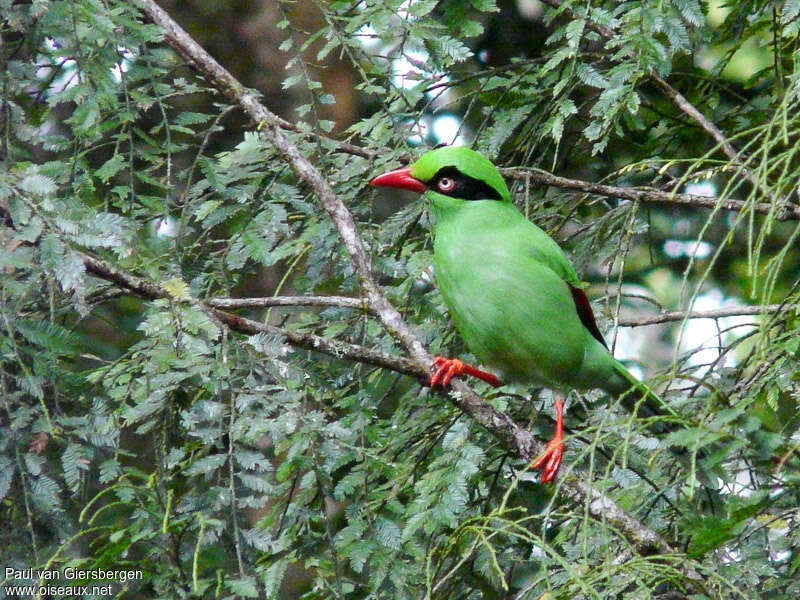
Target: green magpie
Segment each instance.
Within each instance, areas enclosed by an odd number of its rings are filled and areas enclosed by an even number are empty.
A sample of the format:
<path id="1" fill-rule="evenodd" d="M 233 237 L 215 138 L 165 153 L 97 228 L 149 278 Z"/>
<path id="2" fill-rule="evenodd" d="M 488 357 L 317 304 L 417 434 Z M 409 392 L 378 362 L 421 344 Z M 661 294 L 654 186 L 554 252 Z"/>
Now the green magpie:
<path id="1" fill-rule="evenodd" d="M 530 467 L 541 470 L 541 483 L 554 481 L 563 456 L 563 410 L 565 393 L 570 390 L 600 389 L 620 397 L 627 408 L 634 412 L 641 403 L 645 413 L 663 414 L 663 403 L 610 354 L 576 272 L 557 243 L 522 214 L 512 202 L 510 192 L 498 169 L 485 157 L 469 148 L 446 146 L 426 152 L 413 165 L 376 176 L 369 185 L 403 189 L 425 194 L 434 214 L 434 270 L 436 281 L 454 324 L 471 352 L 498 376 L 451 358 L 436 357 L 429 386 L 447 388 L 453 376 L 472 375 L 496 387 L 508 380 L 548 387 L 555 392 L 556 427 L 554 437 Z"/>

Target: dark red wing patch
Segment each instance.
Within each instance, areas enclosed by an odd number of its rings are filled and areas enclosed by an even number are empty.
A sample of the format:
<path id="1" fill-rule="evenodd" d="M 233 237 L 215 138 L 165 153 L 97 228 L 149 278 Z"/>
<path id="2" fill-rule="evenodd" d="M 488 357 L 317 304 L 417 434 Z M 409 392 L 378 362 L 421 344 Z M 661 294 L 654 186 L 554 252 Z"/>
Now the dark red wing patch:
<path id="1" fill-rule="evenodd" d="M 606 348 L 608 347 L 602 335 L 597 326 L 591 306 L 587 297 L 581 289 L 568 284 L 569 286 L 578 315 L 582 323 L 591 334 L 596 339 Z"/>

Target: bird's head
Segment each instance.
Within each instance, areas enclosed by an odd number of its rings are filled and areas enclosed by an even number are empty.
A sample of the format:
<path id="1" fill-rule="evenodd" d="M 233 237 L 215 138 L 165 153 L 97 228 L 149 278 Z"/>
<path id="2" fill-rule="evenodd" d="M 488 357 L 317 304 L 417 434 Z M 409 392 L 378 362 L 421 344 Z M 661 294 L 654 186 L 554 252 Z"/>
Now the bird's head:
<path id="1" fill-rule="evenodd" d="M 475 151 L 465 147 L 445 146 L 428 151 L 409 167 L 394 170 L 374 178 L 369 185 L 376 187 L 390 187 L 409 190 L 422 193 L 438 194 L 464 200 L 496 200 L 510 202 L 511 198 L 505 182 L 498 170 L 487 158 Z"/>

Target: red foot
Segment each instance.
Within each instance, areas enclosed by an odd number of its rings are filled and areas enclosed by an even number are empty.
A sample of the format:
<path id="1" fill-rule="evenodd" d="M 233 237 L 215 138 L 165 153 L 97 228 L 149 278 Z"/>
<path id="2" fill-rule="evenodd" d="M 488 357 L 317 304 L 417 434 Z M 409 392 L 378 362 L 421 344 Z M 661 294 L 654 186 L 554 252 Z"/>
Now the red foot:
<path id="1" fill-rule="evenodd" d="M 561 464 L 563 453 L 563 402 L 560 398 L 555 401 L 556 417 L 556 423 L 555 434 L 553 438 L 547 445 L 543 452 L 531 465 L 531 469 L 541 469 L 540 483 L 549 483 L 554 480 L 559 470 Z"/>
<path id="2" fill-rule="evenodd" d="M 430 379 L 430 387 L 433 388 L 440 386 L 445 390 L 449 385 L 452 378 L 462 375 L 470 375 L 478 378 L 488 383 L 494 387 L 498 387 L 502 385 L 499 379 L 494 375 L 466 364 L 457 359 L 447 359 L 438 355 L 434 361 L 435 370 Z"/>

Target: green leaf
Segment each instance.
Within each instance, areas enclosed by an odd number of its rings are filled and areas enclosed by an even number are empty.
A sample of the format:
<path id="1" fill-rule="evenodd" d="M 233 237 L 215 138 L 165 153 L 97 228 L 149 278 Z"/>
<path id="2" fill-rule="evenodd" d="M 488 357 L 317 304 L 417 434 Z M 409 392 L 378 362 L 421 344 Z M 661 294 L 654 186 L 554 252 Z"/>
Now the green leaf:
<path id="1" fill-rule="evenodd" d="M 689 24 L 695 27 L 701 27 L 705 22 L 705 18 L 699 2 L 696 0 L 674 0 L 674 3 L 678 8 L 682 16 Z"/>
<path id="2" fill-rule="evenodd" d="M 40 174 L 34 173 L 23 178 L 19 183 L 19 187 L 22 191 L 41 196 L 45 196 L 50 195 L 56 192 L 57 188 L 55 181 L 51 178 Z"/>
<path id="3" fill-rule="evenodd" d="M 121 170 L 126 167 L 126 159 L 120 154 L 116 154 L 107 161 L 95 172 L 95 176 L 105 183 L 114 176 Z"/>
<path id="4" fill-rule="evenodd" d="M 582 38 L 586 22 L 582 19 L 576 19 L 571 21 L 570 21 L 566 28 L 565 33 L 566 39 L 569 47 L 573 49 L 577 49 Z"/>
<path id="5" fill-rule="evenodd" d="M 381 518 L 376 522 L 375 529 L 375 534 L 376 538 L 380 544 L 392 550 L 399 550 L 401 541 L 401 531 L 399 527 L 395 522 Z"/>
<path id="6" fill-rule="evenodd" d="M 264 590 L 265 597 L 269 600 L 277 599 L 280 588 L 285 576 L 288 567 L 290 563 L 289 559 L 281 558 L 273 561 L 261 574 Z"/>
<path id="7" fill-rule="evenodd" d="M 477 10 L 483 12 L 499 12 L 500 9 L 497 7 L 496 0 L 470 0 L 472 6 Z"/>
<path id="8" fill-rule="evenodd" d="M 604 89 L 609 86 L 609 82 L 591 65 L 582 62 L 576 64 L 576 73 L 579 79 L 584 83 L 592 87 L 600 89 Z"/>
<path id="9" fill-rule="evenodd" d="M 180 300 L 190 300 L 191 294 L 189 287 L 182 279 L 176 278 L 172 278 L 163 282 L 162 286 L 167 293 L 174 298 Z"/>
<path id="10" fill-rule="evenodd" d="M 258 590 L 254 577 L 242 577 L 244 578 L 232 579 L 227 580 L 227 586 L 234 595 L 250 598 L 256 598 L 260 596 Z"/>
<path id="11" fill-rule="evenodd" d="M 416 0 L 408 4 L 408 14 L 413 17 L 422 17 L 430 13 L 435 8 L 438 3 L 438 0 Z"/>

